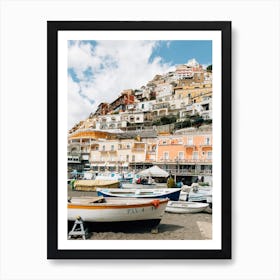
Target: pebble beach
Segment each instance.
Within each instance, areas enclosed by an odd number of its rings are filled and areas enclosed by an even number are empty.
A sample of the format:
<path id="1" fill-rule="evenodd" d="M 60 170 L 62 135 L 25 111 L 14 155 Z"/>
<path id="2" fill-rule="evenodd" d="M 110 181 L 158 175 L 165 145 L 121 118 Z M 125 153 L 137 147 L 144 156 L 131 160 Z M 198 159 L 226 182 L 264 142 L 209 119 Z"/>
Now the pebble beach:
<path id="1" fill-rule="evenodd" d="M 170 240 L 207 240 L 212 239 L 212 214 L 207 213 L 205 212 L 193 214 L 174 214 L 165 212 L 158 228 L 158 233 L 154 234 L 152 233 L 150 228 L 137 227 L 115 228 L 110 231 L 95 231 L 90 229 L 88 239 L 97 240 Z M 93 196 L 97 196 L 96 192 L 90 192 L 72 191 L 68 186 L 68 197 Z"/>

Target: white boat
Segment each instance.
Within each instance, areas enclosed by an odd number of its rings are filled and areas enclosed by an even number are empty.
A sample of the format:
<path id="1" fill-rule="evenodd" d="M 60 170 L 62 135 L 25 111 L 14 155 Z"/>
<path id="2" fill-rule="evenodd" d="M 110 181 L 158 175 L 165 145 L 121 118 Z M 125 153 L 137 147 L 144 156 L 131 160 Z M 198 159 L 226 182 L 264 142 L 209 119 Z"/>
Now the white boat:
<path id="1" fill-rule="evenodd" d="M 130 222 L 134 221 L 151 222 L 156 225 L 160 222 L 168 202 L 168 199 L 147 199 L 125 198 L 126 199 L 118 198 L 89 197 L 84 197 L 74 198 L 74 197 L 68 200 L 68 221 L 75 221 L 77 217 L 81 217 L 83 221 L 88 222 L 104 223 L 117 222 Z"/>
<path id="2" fill-rule="evenodd" d="M 158 188 L 162 188 L 162 185 L 158 185 L 157 183 L 147 184 L 142 184 L 130 183 L 126 183 L 122 182 L 121 184 L 121 188 L 124 189 L 143 189 L 152 188 L 150 189 Z M 165 185 L 166 187 L 166 184 Z"/>
<path id="3" fill-rule="evenodd" d="M 128 173 L 126 172 L 119 173 L 117 172 L 107 172 L 105 173 L 101 173 L 96 176 L 96 179 L 107 180 L 117 180 L 121 182 L 123 182 L 132 183 L 134 179 L 134 175 L 135 176 L 133 172 Z"/>
<path id="4" fill-rule="evenodd" d="M 189 202 L 185 201 L 169 201 L 165 210 L 166 212 L 182 214 L 195 213 L 203 212 L 209 205 L 208 203 Z"/>
<path id="5" fill-rule="evenodd" d="M 110 189 L 98 188 L 96 189 L 98 196 L 109 197 L 124 197 L 145 198 L 168 198 L 171 200 L 178 201 L 179 199 L 180 194 L 181 190 L 180 188 L 173 188 L 147 189 L 120 189 L 112 188 Z"/>
<path id="6" fill-rule="evenodd" d="M 203 188 L 205 187 L 195 189 L 191 187 L 187 186 L 183 186 L 182 189 L 179 200 L 193 202 L 208 202 L 208 203 L 212 202 L 212 188 L 207 188 L 209 189 Z"/>

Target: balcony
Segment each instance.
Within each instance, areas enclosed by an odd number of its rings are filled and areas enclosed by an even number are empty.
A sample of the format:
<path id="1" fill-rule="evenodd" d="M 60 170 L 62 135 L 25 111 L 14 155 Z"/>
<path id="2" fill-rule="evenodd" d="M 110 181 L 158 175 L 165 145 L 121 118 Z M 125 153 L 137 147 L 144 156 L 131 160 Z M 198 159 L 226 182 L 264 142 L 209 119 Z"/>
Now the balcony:
<path id="1" fill-rule="evenodd" d="M 103 149 L 99 149 L 99 152 L 108 152 L 113 153 L 117 152 L 117 149 L 105 148 L 106 149 L 101 148 Z"/>
<path id="2" fill-rule="evenodd" d="M 210 147 L 212 148 L 212 144 L 208 143 L 204 143 L 200 144 L 200 146 L 201 148 Z"/>
<path id="3" fill-rule="evenodd" d="M 178 159 L 180 160 L 176 159 L 168 159 L 160 158 L 158 161 L 158 162 L 163 163 L 171 163 L 179 165 L 180 164 L 196 164 L 207 163 L 212 164 L 212 159 Z"/>
<path id="4" fill-rule="evenodd" d="M 134 152 L 144 152 L 145 148 L 143 147 L 144 148 L 140 147 L 133 147 L 132 150 Z"/>
<path id="5" fill-rule="evenodd" d="M 184 144 L 184 147 L 187 148 L 195 148 L 195 145 L 193 144 Z"/>
<path id="6" fill-rule="evenodd" d="M 197 176 L 201 175 L 208 176 L 212 176 L 212 170 L 210 169 L 201 170 L 191 169 L 183 169 L 179 170 L 173 169 L 166 169 L 167 172 L 173 174 L 171 175 L 182 176 Z"/>

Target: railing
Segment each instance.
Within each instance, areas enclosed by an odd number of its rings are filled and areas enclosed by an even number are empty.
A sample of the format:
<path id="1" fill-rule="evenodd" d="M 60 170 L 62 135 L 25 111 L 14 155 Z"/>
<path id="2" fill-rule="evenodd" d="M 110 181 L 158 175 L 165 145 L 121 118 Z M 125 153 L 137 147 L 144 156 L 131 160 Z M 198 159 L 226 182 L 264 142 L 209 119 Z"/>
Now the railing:
<path id="1" fill-rule="evenodd" d="M 132 151 L 141 152 L 142 152 L 146 149 L 144 148 L 134 148 L 133 146 Z"/>
<path id="2" fill-rule="evenodd" d="M 186 169 L 181 170 L 179 169 L 180 170 L 172 169 L 166 169 L 167 172 L 173 174 L 171 175 L 175 175 L 175 174 L 180 176 L 180 175 L 184 176 L 193 175 L 206 175 L 211 176 L 212 174 L 212 170 L 198 170 L 190 169 L 192 170 Z"/>
<path id="3" fill-rule="evenodd" d="M 159 162 L 172 163 L 180 165 L 178 164 L 183 163 L 194 163 L 192 164 L 199 163 L 212 163 L 212 159 L 178 159 L 180 160 L 176 159 L 166 159 L 162 158 L 157 161 Z"/>
<path id="4" fill-rule="evenodd" d="M 208 143 L 204 143 L 200 144 L 200 147 L 212 147 L 212 144 Z"/>
<path id="5" fill-rule="evenodd" d="M 117 152 L 118 150 L 118 149 L 104 148 L 106 149 L 101 148 L 100 150 L 99 148 L 99 152 Z"/>

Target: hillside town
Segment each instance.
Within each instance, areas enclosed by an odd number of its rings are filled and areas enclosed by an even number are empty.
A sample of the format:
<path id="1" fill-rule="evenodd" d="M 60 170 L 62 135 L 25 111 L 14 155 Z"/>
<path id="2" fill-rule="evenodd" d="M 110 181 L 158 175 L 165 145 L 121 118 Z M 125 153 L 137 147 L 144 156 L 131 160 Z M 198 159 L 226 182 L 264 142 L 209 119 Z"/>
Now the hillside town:
<path id="1" fill-rule="evenodd" d="M 194 59 L 185 64 L 177 65 L 175 71 L 157 75 L 145 85 L 136 89 L 125 89 L 110 103 L 100 103 L 95 111 L 90 114 L 87 119 L 81 121 L 68 131 L 68 171 L 76 170 L 78 171 L 91 170 L 97 174 L 108 172 L 122 173 L 127 172 L 137 172 L 156 165 L 163 169 L 174 177 L 175 183 L 184 180 L 188 185 L 197 180 L 211 184 L 212 180 L 212 64 L 205 68 Z"/>

